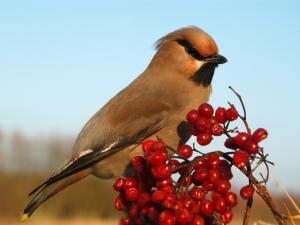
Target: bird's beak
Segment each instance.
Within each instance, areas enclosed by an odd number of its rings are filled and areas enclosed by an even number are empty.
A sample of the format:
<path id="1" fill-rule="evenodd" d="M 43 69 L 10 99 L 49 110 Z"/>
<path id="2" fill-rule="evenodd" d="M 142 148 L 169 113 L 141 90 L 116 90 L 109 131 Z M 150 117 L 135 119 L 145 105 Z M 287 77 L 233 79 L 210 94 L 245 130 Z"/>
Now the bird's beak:
<path id="1" fill-rule="evenodd" d="M 205 59 L 204 62 L 214 64 L 223 64 L 227 62 L 228 60 L 223 56 L 219 54 L 214 55 L 213 57 Z"/>

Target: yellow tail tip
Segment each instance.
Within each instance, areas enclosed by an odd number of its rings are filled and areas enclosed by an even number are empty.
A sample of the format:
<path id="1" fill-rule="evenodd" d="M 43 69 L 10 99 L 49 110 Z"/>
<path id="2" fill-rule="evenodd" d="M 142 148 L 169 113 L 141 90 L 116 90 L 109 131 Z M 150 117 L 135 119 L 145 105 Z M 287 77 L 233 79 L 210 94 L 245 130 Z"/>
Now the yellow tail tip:
<path id="1" fill-rule="evenodd" d="M 20 216 L 20 222 L 24 222 L 29 219 L 29 215 L 27 214 L 22 213 Z"/>

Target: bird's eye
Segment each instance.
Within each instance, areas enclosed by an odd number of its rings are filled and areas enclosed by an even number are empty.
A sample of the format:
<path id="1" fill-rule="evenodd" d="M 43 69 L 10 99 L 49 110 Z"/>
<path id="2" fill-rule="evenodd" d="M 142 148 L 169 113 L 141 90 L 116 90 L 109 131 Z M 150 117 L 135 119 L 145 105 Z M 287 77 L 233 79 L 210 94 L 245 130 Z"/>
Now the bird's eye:
<path id="1" fill-rule="evenodd" d="M 185 48 L 186 52 L 194 58 L 198 60 L 204 60 L 205 58 L 201 56 L 201 54 L 193 47 L 191 43 L 186 40 L 182 39 L 183 40 L 177 40 L 178 43 Z"/>

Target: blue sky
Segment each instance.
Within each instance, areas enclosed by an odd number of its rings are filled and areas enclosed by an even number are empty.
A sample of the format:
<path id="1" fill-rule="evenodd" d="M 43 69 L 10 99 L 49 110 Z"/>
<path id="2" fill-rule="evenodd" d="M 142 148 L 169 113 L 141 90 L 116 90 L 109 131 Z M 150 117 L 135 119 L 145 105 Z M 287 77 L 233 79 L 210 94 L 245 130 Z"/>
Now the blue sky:
<path id="1" fill-rule="evenodd" d="M 229 62 L 217 69 L 213 83 L 214 91 L 210 101 L 214 105 L 225 105 L 228 100 L 236 101 L 234 97 L 227 87 L 231 85 L 243 95 L 248 111 L 250 124 L 255 128 L 263 126 L 269 130 L 270 138 L 264 143 L 271 156 L 277 163 L 274 173 L 292 188 L 297 189 L 297 182 L 286 175 L 299 171 L 300 148 L 298 144 L 300 121 L 299 91 L 300 76 L 299 72 L 300 32 L 300 1 L 261 1 L 257 0 L 241 1 L 156 1 L 4 1 L 0 1 L 0 100 L 0 129 L 10 132 L 18 128 L 29 135 L 58 133 L 67 134 L 77 134 L 86 121 L 108 100 L 144 70 L 154 53 L 153 43 L 166 33 L 187 25 L 196 25 L 204 29 L 214 37 L 219 46 L 220 52 L 228 58 Z"/>

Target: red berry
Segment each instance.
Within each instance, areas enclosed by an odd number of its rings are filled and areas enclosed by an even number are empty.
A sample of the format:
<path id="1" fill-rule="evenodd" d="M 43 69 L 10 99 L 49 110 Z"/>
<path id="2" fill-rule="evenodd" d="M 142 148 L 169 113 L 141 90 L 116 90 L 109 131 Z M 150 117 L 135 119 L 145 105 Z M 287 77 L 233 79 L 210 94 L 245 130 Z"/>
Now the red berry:
<path id="1" fill-rule="evenodd" d="M 144 206 L 150 202 L 151 198 L 150 194 L 146 192 L 144 192 L 140 194 L 138 200 L 137 205 L 139 206 L 137 207 L 141 207 Z"/>
<path id="2" fill-rule="evenodd" d="M 192 217 L 193 218 L 191 214 L 187 208 L 183 208 L 180 212 L 176 214 L 176 218 L 177 224 L 184 225 L 184 224 L 188 224 L 192 221 Z"/>
<path id="3" fill-rule="evenodd" d="M 202 187 L 207 191 L 212 191 L 214 188 L 214 184 L 207 181 L 205 181 L 204 183 L 203 181 Z"/>
<path id="4" fill-rule="evenodd" d="M 131 207 L 130 205 L 129 211 L 129 215 L 132 217 L 136 217 L 138 214 L 138 209 L 137 205 L 132 205 Z"/>
<path id="5" fill-rule="evenodd" d="M 169 167 L 170 165 L 173 171 L 180 163 L 179 161 L 175 159 L 171 159 L 168 163 Z"/>
<path id="6" fill-rule="evenodd" d="M 245 132 L 242 132 L 238 134 L 234 139 L 236 144 L 240 147 L 242 147 L 246 141 L 250 136 L 249 134 Z"/>
<path id="7" fill-rule="evenodd" d="M 206 180 L 208 175 L 208 169 L 204 168 L 202 168 L 195 170 L 195 172 L 193 174 L 193 179 L 199 182 L 202 182 Z"/>
<path id="8" fill-rule="evenodd" d="M 139 193 L 138 189 L 134 187 L 130 187 L 130 188 L 125 189 L 125 195 L 126 199 L 130 201 L 134 201 L 138 200 L 139 194 Z"/>
<path id="9" fill-rule="evenodd" d="M 200 105 L 198 109 L 198 111 L 200 115 L 208 118 L 212 116 L 213 116 L 214 111 L 213 107 L 209 104 L 208 103 L 204 103 Z"/>
<path id="10" fill-rule="evenodd" d="M 220 173 L 218 169 L 211 168 L 213 169 L 209 169 L 207 177 L 207 179 L 210 183 L 214 183 L 219 180 L 220 177 Z"/>
<path id="11" fill-rule="evenodd" d="M 233 178 L 233 175 L 231 170 L 231 166 L 228 161 L 224 160 L 221 160 L 221 162 L 219 166 L 218 165 L 219 172 L 220 170 L 220 175 L 222 179 L 229 180 Z"/>
<path id="12" fill-rule="evenodd" d="M 198 118 L 195 124 L 195 126 L 197 129 L 198 130 L 201 132 L 203 132 L 203 133 L 208 131 L 211 125 L 209 121 L 206 117 L 201 116 L 201 117 Z"/>
<path id="13" fill-rule="evenodd" d="M 209 144 L 212 140 L 212 135 L 211 135 L 207 133 L 200 133 L 197 137 L 197 141 L 200 145 L 205 146 Z"/>
<path id="14" fill-rule="evenodd" d="M 151 196 L 151 200 L 154 202 L 159 202 L 163 200 L 167 193 L 163 191 L 159 190 L 155 190 L 152 194 Z"/>
<path id="15" fill-rule="evenodd" d="M 232 211 L 228 211 L 224 213 L 225 214 L 220 215 L 220 219 L 222 223 L 227 224 L 231 222 L 233 217 L 233 213 Z"/>
<path id="16" fill-rule="evenodd" d="M 253 197 L 255 190 L 253 186 L 254 185 L 248 185 L 243 187 L 242 187 L 240 191 L 240 194 L 243 199 L 247 200 L 252 197 Z"/>
<path id="17" fill-rule="evenodd" d="M 165 143 L 162 141 L 156 141 L 153 146 L 153 151 L 156 152 L 164 151 L 165 149 Z"/>
<path id="18" fill-rule="evenodd" d="M 196 169 L 206 168 L 207 164 L 206 165 L 206 160 L 201 158 L 200 156 L 196 156 L 193 161 L 194 161 L 194 162 L 193 166 L 195 170 Z"/>
<path id="19" fill-rule="evenodd" d="M 198 117 L 198 111 L 196 110 L 191 110 L 187 115 L 186 120 L 187 118 L 187 121 L 193 124 L 195 123 Z"/>
<path id="20" fill-rule="evenodd" d="M 159 179 L 165 179 L 170 177 L 172 173 L 172 168 L 168 165 L 164 165 L 166 166 L 152 167 L 151 170 L 152 174 L 154 178 Z"/>
<path id="21" fill-rule="evenodd" d="M 167 178 L 162 180 L 156 181 L 156 187 L 161 188 L 163 187 L 172 185 L 173 181 L 171 178 Z"/>
<path id="22" fill-rule="evenodd" d="M 137 218 L 134 218 L 134 224 L 137 225 L 142 225 L 143 224 L 143 220 L 139 217 L 135 217 Z"/>
<path id="23" fill-rule="evenodd" d="M 204 216 L 208 216 L 213 214 L 214 212 L 214 205 L 212 201 L 208 200 L 203 200 L 201 203 L 201 211 Z"/>
<path id="24" fill-rule="evenodd" d="M 211 198 L 213 202 L 217 200 L 215 199 L 217 199 L 222 196 L 222 195 L 217 192 L 213 191 L 210 192 Z"/>
<path id="25" fill-rule="evenodd" d="M 142 147 L 144 154 L 145 158 L 146 157 L 150 154 L 151 150 L 154 145 L 156 141 L 152 140 L 147 140 L 142 143 Z"/>
<path id="26" fill-rule="evenodd" d="M 233 159 L 233 163 L 236 167 L 241 168 L 245 166 L 245 165 L 249 163 L 249 154 L 246 152 L 242 150 L 237 150 L 234 154 Z"/>
<path id="27" fill-rule="evenodd" d="M 226 116 L 227 120 L 232 121 L 236 120 L 238 117 L 238 113 L 236 109 L 234 109 L 236 108 L 232 106 L 231 108 L 230 106 L 230 108 L 226 110 Z"/>
<path id="28" fill-rule="evenodd" d="M 173 193 L 174 191 L 174 187 L 170 185 L 171 186 L 167 186 L 161 187 L 161 190 L 167 193 Z"/>
<path id="29" fill-rule="evenodd" d="M 231 192 L 227 192 L 224 197 L 225 197 L 225 199 L 227 203 L 230 207 L 235 207 L 237 204 L 237 195 L 235 193 Z"/>
<path id="30" fill-rule="evenodd" d="M 205 225 L 205 220 L 199 215 L 194 215 L 194 217 L 191 225 Z"/>
<path id="31" fill-rule="evenodd" d="M 192 156 L 193 152 L 193 150 L 191 146 L 187 145 L 183 145 L 179 147 L 178 151 L 181 156 L 185 158 L 188 158 Z"/>
<path id="32" fill-rule="evenodd" d="M 249 153 L 251 154 L 255 154 L 258 153 L 259 149 L 259 148 L 258 144 L 250 139 L 249 139 L 244 143 L 243 148 L 244 149 Z"/>
<path id="33" fill-rule="evenodd" d="M 129 217 L 125 217 L 120 220 L 120 225 L 129 225 L 131 221 Z"/>
<path id="34" fill-rule="evenodd" d="M 258 129 L 253 133 L 252 138 L 253 141 L 258 143 L 267 138 L 268 137 L 268 133 L 267 130 L 264 129 L 264 128 L 260 128 Z"/>
<path id="35" fill-rule="evenodd" d="M 218 107 L 215 113 L 215 115 L 217 122 L 221 123 L 225 123 L 227 120 L 227 116 L 226 109 L 222 107 Z"/>
<path id="36" fill-rule="evenodd" d="M 122 211 L 126 209 L 126 203 L 124 199 L 121 195 L 118 195 L 115 200 L 114 205 L 115 209 L 119 211 Z"/>
<path id="37" fill-rule="evenodd" d="M 209 129 L 210 134 L 216 136 L 220 136 L 224 133 L 224 129 L 222 125 L 218 123 L 211 125 L 210 130 Z"/>
<path id="38" fill-rule="evenodd" d="M 206 158 L 207 166 L 210 168 L 216 168 L 220 165 L 221 161 L 218 154 L 214 153 L 215 154 L 211 154 Z"/>
<path id="39" fill-rule="evenodd" d="M 219 123 L 218 122 L 216 118 L 217 117 L 213 117 L 213 116 L 209 118 L 209 121 L 211 125 Z"/>
<path id="40" fill-rule="evenodd" d="M 158 152 L 152 152 L 148 157 L 148 162 L 153 166 L 161 166 L 165 165 L 166 161 L 167 161 L 168 157 L 167 153 L 165 151 L 162 151 Z"/>
<path id="41" fill-rule="evenodd" d="M 198 187 L 194 186 L 196 187 L 194 187 L 191 189 L 189 194 L 193 199 L 198 200 L 203 200 L 205 196 L 204 190 L 202 188 Z"/>
<path id="42" fill-rule="evenodd" d="M 131 159 L 131 163 L 135 170 L 140 172 L 143 171 L 143 167 L 144 169 L 146 165 L 146 161 L 144 157 L 140 156 L 136 156 Z"/>
<path id="43" fill-rule="evenodd" d="M 159 218 L 159 225 L 175 225 L 176 223 L 176 219 L 174 215 L 171 211 L 167 210 L 164 210 L 160 213 Z"/>
<path id="44" fill-rule="evenodd" d="M 124 180 L 123 188 L 126 189 L 130 188 L 131 187 L 137 187 L 138 182 L 135 178 L 129 177 Z"/>
<path id="45" fill-rule="evenodd" d="M 113 188 L 114 186 L 114 190 L 119 191 L 121 191 L 123 189 L 124 181 L 126 179 L 122 178 L 118 178 L 115 182 Z"/>
<path id="46" fill-rule="evenodd" d="M 226 146 L 224 147 L 235 150 L 239 147 L 235 142 L 235 138 L 229 138 L 227 139 L 226 140 L 224 144 Z"/>
<path id="47" fill-rule="evenodd" d="M 215 199 L 214 203 L 213 201 L 214 205 L 214 209 L 219 213 L 226 213 L 224 212 L 228 211 L 228 206 L 225 199 L 222 197 L 218 197 L 220 198 Z"/>
<path id="48" fill-rule="evenodd" d="M 231 187 L 231 183 L 227 180 L 220 180 L 216 181 L 216 182 L 214 186 L 215 189 L 218 193 L 223 194 L 229 191 Z"/>
<path id="49" fill-rule="evenodd" d="M 170 194 L 166 195 L 161 204 L 162 204 L 163 207 L 169 209 L 173 208 L 176 202 L 176 198 L 174 194 Z"/>
<path id="50" fill-rule="evenodd" d="M 147 215 L 151 221 L 157 220 L 155 219 L 158 217 L 158 213 L 155 207 L 154 206 L 150 206 L 148 207 L 147 208 Z"/>

